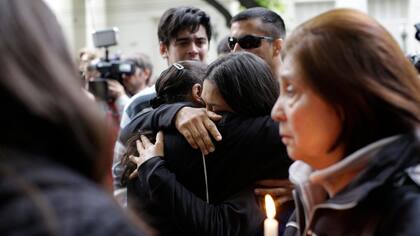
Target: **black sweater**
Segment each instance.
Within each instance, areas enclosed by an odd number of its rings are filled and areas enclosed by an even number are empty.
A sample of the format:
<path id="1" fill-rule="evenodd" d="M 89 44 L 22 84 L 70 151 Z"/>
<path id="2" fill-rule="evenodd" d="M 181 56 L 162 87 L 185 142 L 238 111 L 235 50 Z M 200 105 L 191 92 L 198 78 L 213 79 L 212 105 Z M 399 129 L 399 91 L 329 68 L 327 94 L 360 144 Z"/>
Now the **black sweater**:
<path id="1" fill-rule="evenodd" d="M 166 106 L 134 118 L 123 132 L 123 137 L 130 137 L 125 132 L 149 129 L 154 130 L 165 129 L 165 157 L 162 159 L 158 157 L 150 159 L 139 168 L 139 178 L 129 184 L 128 189 L 129 193 L 128 202 L 130 206 L 134 206 L 151 220 L 151 224 L 165 234 L 183 229 L 183 235 L 253 235 L 259 229 L 264 217 L 259 207 L 251 188 L 255 181 L 268 178 L 283 179 L 288 178 L 288 168 L 291 162 L 287 156 L 285 146 L 281 143 L 278 131 L 278 124 L 271 120 L 269 116 L 248 118 L 226 113 L 221 121 L 217 125 L 224 141 L 215 142 L 216 151 L 208 155 L 206 159 L 210 205 L 205 202 L 205 185 L 202 156 L 200 152 L 191 148 L 182 136 L 173 129 L 172 124 L 173 117 L 182 105 Z"/>

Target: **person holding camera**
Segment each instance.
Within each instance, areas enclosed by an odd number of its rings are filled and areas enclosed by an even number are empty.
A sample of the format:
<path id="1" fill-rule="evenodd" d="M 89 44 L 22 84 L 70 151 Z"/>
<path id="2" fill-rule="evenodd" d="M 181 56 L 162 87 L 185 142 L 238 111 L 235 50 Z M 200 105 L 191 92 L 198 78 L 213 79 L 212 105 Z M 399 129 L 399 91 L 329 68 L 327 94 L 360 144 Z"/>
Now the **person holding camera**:
<path id="1" fill-rule="evenodd" d="M 153 68 L 150 58 L 146 54 L 140 53 L 136 53 L 122 60 L 121 65 L 129 65 L 133 68 L 127 73 L 121 73 L 119 80 L 112 80 L 114 79 L 107 80 L 108 92 L 109 97 L 114 101 L 119 117 L 121 117 L 123 113 L 124 108 L 127 104 L 132 96 L 147 88 L 147 86 L 152 76 Z"/>

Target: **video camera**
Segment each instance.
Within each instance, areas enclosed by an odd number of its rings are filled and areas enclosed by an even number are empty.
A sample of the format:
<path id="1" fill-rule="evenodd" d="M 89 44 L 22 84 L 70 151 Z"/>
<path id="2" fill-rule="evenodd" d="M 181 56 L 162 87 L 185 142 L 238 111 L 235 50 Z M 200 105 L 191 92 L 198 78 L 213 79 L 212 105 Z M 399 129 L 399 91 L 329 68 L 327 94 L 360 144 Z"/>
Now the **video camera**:
<path id="1" fill-rule="evenodd" d="M 132 76 L 135 72 L 135 64 L 130 61 L 122 61 L 117 58 L 110 59 L 109 54 L 108 47 L 112 46 L 117 45 L 117 36 L 118 28 L 111 28 L 113 29 L 108 29 L 96 31 L 92 34 L 94 46 L 97 48 L 105 48 L 105 58 L 102 58 L 95 64 L 92 66 L 100 73 L 99 77 L 89 82 L 89 91 L 93 94 L 98 98 L 102 100 L 107 100 L 111 99 L 108 94 L 108 85 L 106 80 L 111 79 L 116 80 L 123 85 L 122 80 L 123 75 L 128 76 Z"/>

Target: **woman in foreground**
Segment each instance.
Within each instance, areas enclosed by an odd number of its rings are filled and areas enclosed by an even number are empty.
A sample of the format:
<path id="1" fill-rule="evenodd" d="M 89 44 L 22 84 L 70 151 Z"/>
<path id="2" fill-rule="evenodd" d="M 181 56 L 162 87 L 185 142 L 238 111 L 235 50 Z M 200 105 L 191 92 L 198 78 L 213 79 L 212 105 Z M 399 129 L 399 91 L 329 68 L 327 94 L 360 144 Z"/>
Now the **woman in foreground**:
<path id="1" fill-rule="evenodd" d="M 146 235 L 136 224 L 136 220 L 126 215 L 104 189 L 106 183 L 110 184 L 111 177 L 108 170 L 111 166 L 111 132 L 104 119 L 94 103 L 88 99 L 81 89 L 73 60 L 68 52 L 62 32 L 55 17 L 42 0 L 0 0 L 0 62 L 1 66 L 0 81 L 0 104 L 3 111 L 0 120 L 0 193 L 0 235 Z"/>

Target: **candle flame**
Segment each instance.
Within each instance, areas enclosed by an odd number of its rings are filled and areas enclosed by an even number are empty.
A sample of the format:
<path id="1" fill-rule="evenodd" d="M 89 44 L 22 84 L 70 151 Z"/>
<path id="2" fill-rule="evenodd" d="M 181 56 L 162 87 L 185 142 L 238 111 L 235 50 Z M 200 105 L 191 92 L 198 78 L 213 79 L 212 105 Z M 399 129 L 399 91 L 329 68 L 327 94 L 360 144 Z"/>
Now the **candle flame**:
<path id="1" fill-rule="evenodd" d="M 265 202 L 267 217 L 271 219 L 273 219 L 275 217 L 276 211 L 275 204 L 273 198 L 268 194 L 266 194 L 265 197 Z"/>

